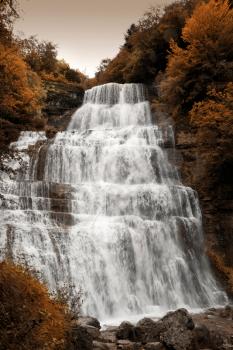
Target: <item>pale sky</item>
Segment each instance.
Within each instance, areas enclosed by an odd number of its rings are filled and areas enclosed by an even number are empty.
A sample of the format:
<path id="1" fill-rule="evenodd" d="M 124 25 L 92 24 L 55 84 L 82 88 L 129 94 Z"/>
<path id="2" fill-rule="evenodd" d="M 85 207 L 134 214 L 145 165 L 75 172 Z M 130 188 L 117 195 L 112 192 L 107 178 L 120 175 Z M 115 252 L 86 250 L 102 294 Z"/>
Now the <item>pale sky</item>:
<path id="1" fill-rule="evenodd" d="M 17 33 L 24 33 L 24 36 L 37 35 L 38 39 L 52 41 L 58 45 L 58 52 L 59 58 L 63 58 L 69 63 L 72 68 L 77 68 L 91 77 L 94 76 L 97 67 L 103 58 L 113 58 L 117 53 L 124 40 L 124 34 L 132 23 L 136 23 L 146 10 L 151 6 L 163 5 L 171 2 L 171 0 L 85 0 L 19 0 L 21 18 L 16 23 L 15 27 Z"/>

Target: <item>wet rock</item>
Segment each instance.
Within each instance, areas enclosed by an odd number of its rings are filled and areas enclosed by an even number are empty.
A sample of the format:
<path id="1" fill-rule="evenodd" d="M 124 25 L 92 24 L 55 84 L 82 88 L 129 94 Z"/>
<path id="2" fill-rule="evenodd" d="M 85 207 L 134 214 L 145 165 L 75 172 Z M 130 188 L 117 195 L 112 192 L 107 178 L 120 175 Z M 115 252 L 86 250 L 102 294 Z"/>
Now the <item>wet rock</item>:
<path id="1" fill-rule="evenodd" d="M 94 327 L 99 329 L 101 328 L 100 323 L 96 318 L 89 316 L 80 316 L 78 319 L 78 324 L 83 325 L 81 326 L 86 326 L 86 325 Z"/>
<path id="2" fill-rule="evenodd" d="M 101 337 L 104 341 L 105 342 L 113 343 L 116 342 L 117 338 L 116 337 L 116 332 L 118 328 L 119 327 L 113 327 L 113 329 L 108 329 L 104 331 L 101 332 Z"/>
<path id="3" fill-rule="evenodd" d="M 191 317 L 185 309 L 179 309 L 174 312 L 169 312 L 166 316 L 162 318 L 161 321 L 160 341 L 164 344 L 170 349 L 179 350 L 192 350 L 197 349 L 195 342 L 195 333 L 193 332 L 194 326 L 193 321 Z"/>
<path id="4" fill-rule="evenodd" d="M 198 348 L 202 349 L 207 347 L 210 346 L 210 333 L 208 329 L 205 325 L 201 324 L 197 325 L 196 325 L 194 330 L 195 334 L 196 342 L 198 346 Z"/>
<path id="5" fill-rule="evenodd" d="M 118 340 L 117 345 L 117 349 L 122 350 L 141 350 L 141 345 L 137 343 L 134 343 L 130 341 L 126 340 Z"/>
<path id="6" fill-rule="evenodd" d="M 192 128 L 187 119 L 184 123 L 184 118 L 177 119 L 175 127 L 176 145 L 183 161 L 177 164 L 181 174 L 182 182 L 187 186 L 194 188 L 198 193 L 202 209 L 204 229 L 205 235 L 206 249 L 211 260 L 212 265 L 221 283 L 232 297 L 233 291 L 230 277 L 233 271 L 233 247 L 232 243 L 233 221 L 233 209 L 232 205 L 233 201 L 232 173 L 233 165 L 232 139 L 221 133 L 217 133 L 209 128 L 204 128 L 201 125 L 196 128 Z"/>
<path id="7" fill-rule="evenodd" d="M 156 322 L 149 318 L 144 318 L 138 321 L 136 326 L 138 327 L 147 328 L 153 328 Z"/>
<path id="8" fill-rule="evenodd" d="M 233 335 L 225 332 L 225 329 L 220 330 L 218 329 L 213 329 L 215 330 L 211 330 L 210 334 L 211 344 L 211 349 L 216 350 L 232 350 L 233 348 Z"/>
<path id="9" fill-rule="evenodd" d="M 216 331 L 212 331 L 210 332 L 211 344 L 211 348 L 214 350 L 224 350 L 224 341 L 223 337 L 220 333 L 215 330 Z"/>
<path id="10" fill-rule="evenodd" d="M 45 106 L 43 111 L 49 119 L 50 124 L 57 126 L 57 125 L 65 127 L 67 126 L 64 120 L 63 123 L 59 120 L 53 120 L 51 116 L 58 116 L 71 109 L 76 108 L 80 106 L 83 100 L 83 96 L 84 92 L 81 86 L 74 84 L 68 84 L 60 82 L 44 81 L 44 86 L 47 93 L 47 97 L 45 102 Z"/>
<path id="11" fill-rule="evenodd" d="M 147 343 L 144 347 L 144 350 L 165 350 L 165 348 L 163 344 L 159 342 L 155 342 L 151 343 Z"/>
<path id="12" fill-rule="evenodd" d="M 100 325 L 99 321 L 95 318 L 94 318 L 87 316 L 85 317 L 80 317 L 76 320 L 73 321 L 74 328 L 75 327 L 80 327 L 85 330 L 92 339 L 98 339 L 100 336 Z"/>
<path id="13" fill-rule="evenodd" d="M 117 348 L 116 344 L 112 344 L 100 342 L 98 341 L 94 341 L 93 344 L 93 350 L 117 350 Z"/>
<path id="14" fill-rule="evenodd" d="M 214 319 L 216 316 L 212 314 L 209 314 L 205 316 L 207 317 L 205 318 L 210 319 Z"/>
<path id="15" fill-rule="evenodd" d="M 213 307 L 212 307 L 208 309 L 208 311 L 215 312 L 217 311 L 217 309 Z"/>
<path id="16" fill-rule="evenodd" d="M 136 324 L 136 333 L 141 342 L 146 343 L 150 342 L 154 342 L 159 341 L 160 337 L 159 339 L 161 328 L 161 324 L 160 322 L 156 322 L 149 318 L 145 318 L 141 320 Z"/>
<path id="17" fill-rule="evenodd" d="M 211 310 L 207 310 L 206 314 L 208 315 L 212 315 L 212 316 L 216 314 L 216 312 Z"/>
<path id="18" fill-rule="evenodd" d="M 71 332 L 70 331 L 69 344 L 68 342 L 67 350 L 93 350 L 93 339 L 91 335 L 89 334 L 85 328 L 77 324 L 73 326 Z"/>
<path id="19" fill-rule="evenodd" d="M 194 318 L 196 324 L 199 325 L 206 326 L 209 331 L 209 342 L 205 341 L 205 345 L 199 341 L 199 348 L 202 349 L 206 348 L 210 348 L 214 350 L 228 350 L 233 349 L 233 323 L 231 318 L 227 317 L 222 317 L 221 314 L 222 313 L 229 310 L 228 306 L 227 308 L 216 309 L 214 318 L 206 318 L 206 313 L 198 314 L 193 315 L 193 320 Z M 202 328 L 201 334 L 202 338 L 206 339 L 208 336 L 207 332 Z M 196 332 L 197 325 L 194 330 L 196 334 Z M 223 316 L 229 316 L 229 314 L 225 315 Z M 195 339 L 198 340 L 198 337 Z"/>
<path id="20" fill-rule="evenodd" d="M 221 310 L 219 314 L 221 316 L 219 317 L 233 319 L 233 307 L 229 305 L 226 305 L 224 309 Z"/>
<path id="21" fill-rule="evenodd" d="M 98 339 L 100 336 L 100 330 L 98 328 L 91 326 L 87 325 L 83 325 L 84 329 L 85 328 L 89 335 L 91 335 L 93 339 Z"/>
<path id="22" fill-rule="evenodd" d="M 10 181 L 10 177 L 8 173 L 0 170 L 0 181 L 4 182 L 4 181 L 8 182 L 6 181 Z"/>
<path id="23" fill-rule="evenodd" d="M 139 338 L 139 330 L 130 323 L 125 321 L 121 323 L 116 333 L 116 338 L 119 339 L 135 341 Z"/>

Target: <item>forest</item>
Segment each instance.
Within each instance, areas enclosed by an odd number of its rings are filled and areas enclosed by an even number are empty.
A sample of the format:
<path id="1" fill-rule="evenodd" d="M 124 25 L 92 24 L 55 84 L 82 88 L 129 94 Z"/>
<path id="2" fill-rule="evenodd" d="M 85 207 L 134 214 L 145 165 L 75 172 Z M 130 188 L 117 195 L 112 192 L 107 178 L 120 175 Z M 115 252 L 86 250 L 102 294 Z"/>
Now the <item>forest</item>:
<path id="1" fill-rule="evenodd" d="M 189 150 L 190 140 L 179 148 L 189 164 L 183 171 L 187 186 L 191 186 L 198 191 L 204 214 L 204 226 L 207 232 L 207 243 L 206 250 L 216 274 L 222 282 L 229 295 L 233 296 L 233 264 L 232 235 L 228 227 L 232 228 L 231 221 L 227 222 L 227 229 L 222 229 L 221 220 L 231 213 L 232 208 L 221 209 L 222 203 L 229 199 L 232 194 L 233 161 L 233 0 L 177 0 L 164 8 L 152 7 L 135 23 L 131 24 L 125 35 L 124 42 L 113 59 L 105 58 L 101 61 L 94 78 L 90 78 L 78 70 L 72 68 L 63 60 L 58 59 L 56 43 L 38 40 L 36 37 L 22 38 L 14 34 L 14 25 L 20 15 L 20 3 L 16 0 L 0 0 L 0 156 L 7 152 L 9 144 L 17 139 L 21 131 L 27 130 L 51 132 L 46 112 L 47 84 L 55 82 L 82 91 L 107 83 L 144 83 L 150 90 L 150 100 L 153 110 L 161 111 L 171 118 L 174 128 L 183 135 L 188 129 L 188 138 L 194 137 L 194 141 Z M 50 294 L 43 282 L 39 282 L 35 271 L 15 265 L 10 259 L 0 263 L 0 350 L 30 349 L 59 350 L 91 350 L 88 334 L 79 330 L 74 334 L 81 302 L 79 295 L 74 298 L 74 310 L 68 304 L 66 288 L 55 296 Z M 207 183 L 193 174 L 193 149 L 202 157 Z M 75 344 L 75 337 L 80 337 L 80 343 Z M 167 347 L 166 349 L 187 349 L 176 347 Z M 217 219 L 210 225 L 208 219 Z M 142 349 L 122 347 L 118 349 Z M 64 203 L 63 191 L 60 195 Z M 116 348 L 97 348 L 101 350 Z"/>
<path id="2" fill-rule="evenodd" d="M 2 0 L 0 3 L 0 78 L 1 82 L 0 93 L 0 126 L 1 124 L 0 139 L 1 151 L 13 140 L 17 139 L 20 131 L 27 128 L 37 130 L 41 130 L 46 129 L 46 117 L 42 110 L 46 102 L 46 90 L 45 86 L 46 82 L 60 82 L 77 88 L 82 86 L 86 78 L 81 72 L 73 69 L 63 60 L 57 60 L 57 53 L 56 44 L 45 41 L 40 41 L 35 37 L 21 38 L 14 34 L 14 24 L 19 17 L 19 3 L 15 1 Z"/>

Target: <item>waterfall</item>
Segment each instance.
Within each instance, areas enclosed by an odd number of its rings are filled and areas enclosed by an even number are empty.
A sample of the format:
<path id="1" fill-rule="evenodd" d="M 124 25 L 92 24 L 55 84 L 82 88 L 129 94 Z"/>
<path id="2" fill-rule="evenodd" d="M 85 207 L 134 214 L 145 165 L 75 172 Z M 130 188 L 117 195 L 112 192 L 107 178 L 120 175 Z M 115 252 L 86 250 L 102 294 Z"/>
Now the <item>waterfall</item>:
<path id="1" fill-rule="evenodd" d="M 2 180 L 0 184 L 0 198 L 2 205 L 0 235 L 0 254 L 2 259 L 9 256 L 18 261 L 22 261 L 39 271 L 52 291 L 65 283 L 73 284 L 77 291 L 81 289 L 84 301 L 82 308 L 84 314 L 88 314 L 102 319 L 121 317 L 146 313 L 152 310 L 170 310 L 178 307 L 201 308 L 222 304 L 227 300 L 226 295 L 217 284 L 211 272 L 204 250 L 201 212 L 195 191 L 182 185 L 176 167 L 169 161 L 167 148 L 174 149 L 174 140 L 171 126 L 161 128 L 152 122 L 150 107 L 144 86 L 139 84 L 119 84 L 112 83 L 86 90 L 83 106 L 74 114 L 67 130 L 58 133 L 52 141 L 45 141 L 45 135 L 26 132 L 22 134 L 19 141 L 10 146 L 19 152 L 39 144 L 36 156 L 27 156 L 28 167 L 24 171 L 16 172 L 15 178 Z"/>

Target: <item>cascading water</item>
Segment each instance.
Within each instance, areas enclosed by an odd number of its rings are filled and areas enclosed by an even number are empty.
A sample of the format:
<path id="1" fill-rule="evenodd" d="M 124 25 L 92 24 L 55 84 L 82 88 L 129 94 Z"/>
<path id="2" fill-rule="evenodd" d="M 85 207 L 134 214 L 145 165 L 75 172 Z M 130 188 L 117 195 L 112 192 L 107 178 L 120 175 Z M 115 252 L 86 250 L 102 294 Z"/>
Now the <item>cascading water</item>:
<path id="1" fill-rule="evenodd" d="M 14 181 L 5 180 L 0 183 L 0 197 L 2 201 L 0 247 L 1 257 L 10 256 L 19 261 L 23 260 L 40 271 L 52 290 L 67 282 L 82 290 L 84 299 L 83 312 L 101 318 L 128 317 L 133 314 L 152 312 L 156 308 L 164 311 L 182 306 L 197 308 L 224 303 L 227 299 L 216 283 L 211 273 L 208 262 L 204 254 L 201 215 L 197 197 L 194 191 L 190 188 L 182 186 L 176 168 L 169 163 L 164 147 L 165 143 L 173 145 L 172 129 L 168 127 L 164 132 L 157 126 L 152 124 L 149 102 L 145 100 L 144 86 L 139 84 L 127 84 L 123 85 L 113 83 L 93 88 L 86 92 L 83 106 L 74 115 L 67 131 L 58 133 L 52 142 L 43 143 L 44 136 L 25 133 L 13 147 L 19 149 L 40 140 L 42 145 L 36 157 L 31 157 L 27 174 L 19 174 Z"/>

